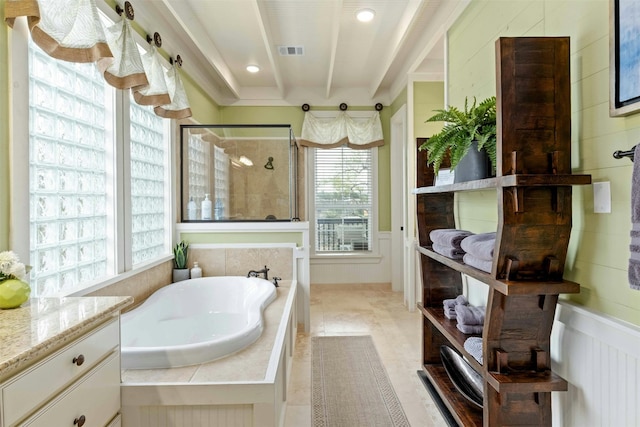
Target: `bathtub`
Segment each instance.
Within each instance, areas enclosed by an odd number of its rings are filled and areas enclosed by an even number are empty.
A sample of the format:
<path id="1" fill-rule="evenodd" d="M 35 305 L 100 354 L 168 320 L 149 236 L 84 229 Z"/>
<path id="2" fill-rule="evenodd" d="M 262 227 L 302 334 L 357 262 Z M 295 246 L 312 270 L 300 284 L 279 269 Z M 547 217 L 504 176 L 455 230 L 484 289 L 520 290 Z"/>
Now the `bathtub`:
<path id="1" fill-rule="evenodd" d="M 244 348 L 257 340 L 263 332 L 263 310 L 277 297 L 276 288 L 270 281 L 259 278 L 249 278 L 236 276 L 190 279 L 166 286 L 153 293 L 143 304 L 121 316 L 121 365 L 123 369 L 143 369 L 176 367 L 203 363 L 223 357 Z"/>

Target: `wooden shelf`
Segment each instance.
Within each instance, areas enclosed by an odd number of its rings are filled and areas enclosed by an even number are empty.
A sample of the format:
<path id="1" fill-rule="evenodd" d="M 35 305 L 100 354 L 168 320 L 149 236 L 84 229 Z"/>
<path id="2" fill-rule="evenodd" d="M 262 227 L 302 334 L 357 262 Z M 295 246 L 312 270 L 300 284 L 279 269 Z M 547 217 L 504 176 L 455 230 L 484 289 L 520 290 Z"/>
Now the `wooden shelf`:
<path id="1" fill-rule="evenodd" d="M 460 183 L 436 186 L 432 186 L 420 187 L 412 190 L 412 194 L 432 194 L 456 192 L 485 190 L 498 188 L 498 178 L 488 178 L 481 180 L 471 181 Z"/>
<path id="2" fill-rule="evenodd" d="M 436 391 L 441 397 L 445 405 L 458 424 L 465 427 L 479 427 L 483 425 L 483 414 L 482 409 L 476 407 L 469 403 L 466 398 L 459 393 L 449 378 L 443 366 L 439 364 L 431 364 L 422 366 L 426 376 Z"/>
<path id="3" fill-rule="evenodd" d="M 434 187 L 436 177 L 425 152 L 418 150 L 416 160 L 416 206 L 422 285 L 422 369 L 418 373 L 428 389 L 443 402 L 438 406 L 451 412 L 450 422 L 463 426 L 524 425 L 550 426 L 552 418 L 551 392 L 568 390 L 567 382 L 551 371 L 551 334 L 559 293 L 579 293 L 580 285 L 563 279 L 571 228 L 572 186 L 591 184 L 590 175 L 571 174 L 570 51 L 568 37 L 501 37 L 496 43 L 497 153 L 498 177 Z M 485 272 L 432 251 L 430 234 L 433 230 L 456 228 L 456 193 L 493 190 L 496 196 L 497 213 L 496 242 L 491 272 Z M 463 294 L 462 273 L 488 285 L 487 308 L 483 333 L 485 365 L 478 363 L 463 347 L 468 336 L 456 329 L 456 321 L 445 318 L 442 301 Z M 440 350 L 445 344 L 459 352 L 484 378 L 484 410 L 480 410 L 457 391 L 441 363 Z"/>
<path id="4" fill-rule="evenodd" d="M 445 337 L 455 349 L 465 357 L 470 365 L 479 373 L 483 373 L 482 365 L 464 349 L 464 343 L 468 337 L 481 337 L 481 334 L 465 334 L 458 330 L 456 320 L 447 319 L 444 315 L 444 308 L 426 307 L 418 304 L 418 308 L 423 314 Z"/>
<path id="5" fill-rule="evenodd" d="M 460 261 L 449 258 L 439 254 L 427 247 L 419 246 L 417 249 L 420 253 L 441 263 L 455 270 L 465 274 L 487 284 L 502 294 L 511 296 L 516 295 L 554 295 L 562 293 L 580 293 L 580 284 L 566 280 L 555 282 L 533 281 L 505 281 L 496 279 L 490 274 L 470 266 Z"/>
<path id="6" fill-rule="evenodd" d="M 568 387 L 567 381 L 551 371 L 541 372 L 542 373 L 532 372 L 520 372 L 516 373 L 502 374 L 491 372 L 487 375 L 487 382 L 499 393 L 509 393 L 567 391 Z"/>
<path id="7" fill-rule="evenodd" d="M 485 190 L 495 188 L 517 187 L 560 186 L 586 185 L 591 184 L 591 175 L 573 174 L 565 175 L 516 174 L 518 175 L 508 175 L 480 180 L 439 186 L 430 186 L 417 188 L 411 191 L 414 194 L 433 194 L 455 192 L 461 192 Z"/>

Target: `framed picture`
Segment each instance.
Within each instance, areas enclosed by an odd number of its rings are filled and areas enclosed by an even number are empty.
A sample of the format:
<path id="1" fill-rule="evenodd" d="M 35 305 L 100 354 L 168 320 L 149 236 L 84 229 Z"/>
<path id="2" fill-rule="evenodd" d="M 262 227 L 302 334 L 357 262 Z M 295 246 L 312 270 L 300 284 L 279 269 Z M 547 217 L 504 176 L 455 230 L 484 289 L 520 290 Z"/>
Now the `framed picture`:
<path id="1" fill-rule="evenodd" d="M 610 0 L 610 116 L 624 116 L 640 111 L 640 36 L 640 0 Z"/>

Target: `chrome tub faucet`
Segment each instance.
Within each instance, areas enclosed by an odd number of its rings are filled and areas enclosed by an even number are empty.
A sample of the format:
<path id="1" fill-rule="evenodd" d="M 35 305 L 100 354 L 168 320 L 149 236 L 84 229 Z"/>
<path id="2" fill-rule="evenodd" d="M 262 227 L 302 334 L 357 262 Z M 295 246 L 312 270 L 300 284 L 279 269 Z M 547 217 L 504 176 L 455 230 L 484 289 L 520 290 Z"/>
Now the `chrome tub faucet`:
<path id="1" fill-rule="evenodd" d="M 263 269 L 261 270 L 250 270 L 247 275 L 247 277 L 259 277 L 260 274 L 262 274 L 265 280 L 269 280 L 268 278 L 268 274 L 269 268 L 265 265 Z"/>

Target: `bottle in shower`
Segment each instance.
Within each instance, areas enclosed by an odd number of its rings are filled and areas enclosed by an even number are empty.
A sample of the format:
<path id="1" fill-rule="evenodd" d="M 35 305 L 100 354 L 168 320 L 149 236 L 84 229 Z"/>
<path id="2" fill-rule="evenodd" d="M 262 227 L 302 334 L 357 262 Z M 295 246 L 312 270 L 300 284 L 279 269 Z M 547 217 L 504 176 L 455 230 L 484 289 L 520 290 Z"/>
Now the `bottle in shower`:
<path id="1" fill-rule="evenodd" d="M 211 220 L 212 218 L 212 203 L 210 199 L 209 198 L 209 194 L 206 194 L 204 199 L 201 204 L 202 220 Z"/>
<path id="2" fill-rule="evenodd" d="M 222 220 L 224 215 L 224 207 L 220 198 L 216 198 L 214 212 L 214 219 L 218 220 Z"/>
<path id="3" fill-rule="evenodd" d="M 197 207 L 195 202 L 192 195 L 191 197 L 190 195 L 190 199 L 187 206 L 187 219 L 190 220 L 196 220 L 197 218 Z"/>

